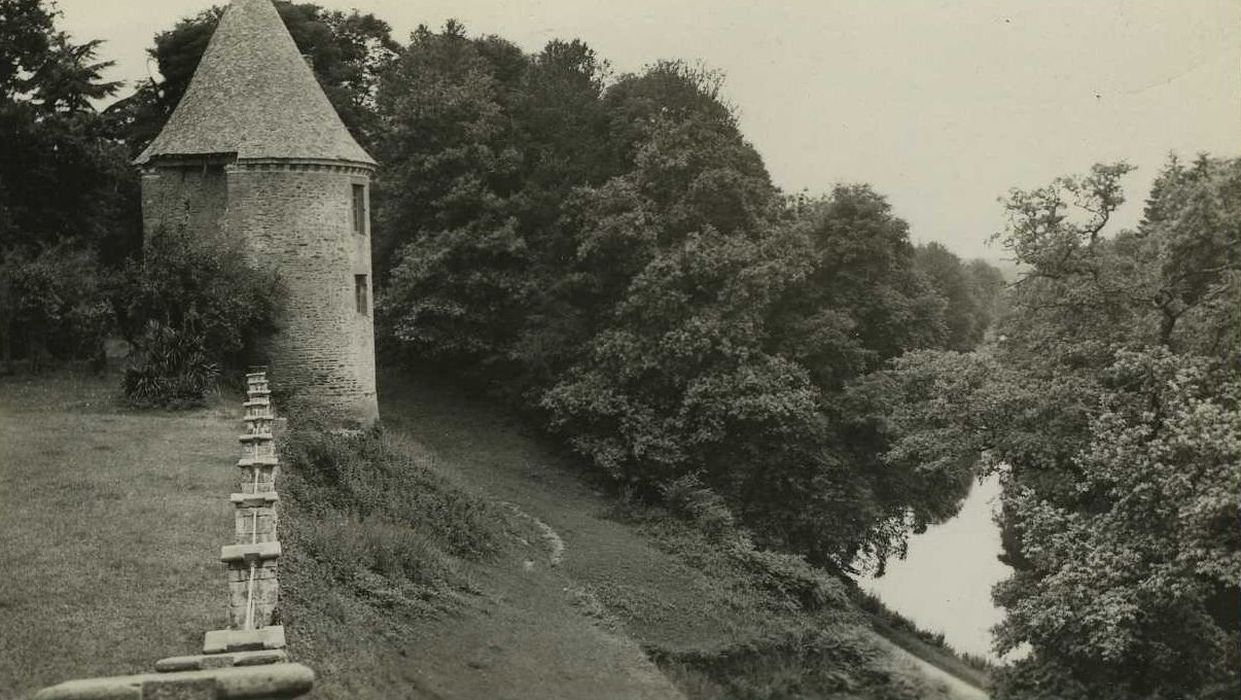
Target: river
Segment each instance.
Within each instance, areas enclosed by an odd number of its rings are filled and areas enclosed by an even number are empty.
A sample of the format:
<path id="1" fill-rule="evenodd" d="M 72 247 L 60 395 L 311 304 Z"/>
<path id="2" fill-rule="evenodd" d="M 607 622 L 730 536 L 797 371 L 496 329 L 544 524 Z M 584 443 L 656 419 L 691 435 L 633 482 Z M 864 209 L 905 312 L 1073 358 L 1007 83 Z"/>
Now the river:
<path id="1" fill-rule="evenodd" d="M 921 628 L 944 634 L 945 641 L 956 650 L 998 660 L 991 648 L 990 628 L 1001 620 L 1003 612 L 992 603 L 990 592 L 993 585 L 1008 576 L 1011 570 L 996 558 L 1001 550 L 1000 530 L 991 515 L 998 506 L 1000 489 L 997 477 L 992 476 L 974 485 L 959 514 L 947 522 L 929 527 L 925 533 L 911 537 L 906 559 L 890 561 L 884 577 L 859 580 L 860 586 L 878 597 L 890 608 L 912 620 Z"/>

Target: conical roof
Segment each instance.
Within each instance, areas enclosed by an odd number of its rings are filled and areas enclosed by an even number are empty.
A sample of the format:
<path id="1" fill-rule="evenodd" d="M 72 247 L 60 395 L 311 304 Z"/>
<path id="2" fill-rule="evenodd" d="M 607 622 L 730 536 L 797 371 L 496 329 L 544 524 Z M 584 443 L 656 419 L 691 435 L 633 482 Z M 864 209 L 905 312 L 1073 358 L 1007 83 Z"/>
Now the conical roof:
<path id="1" fill-rule="evenodd" d="M 346 161 L 374 165 L 374 161 L 354 140 L 325 95 L 270 0 L 233 0 L 221 19 L 184 96 L 161 132 L 135 162 L 141 165 L 157 157 L 233 153 L 240 159 L 290 158 Z"/>

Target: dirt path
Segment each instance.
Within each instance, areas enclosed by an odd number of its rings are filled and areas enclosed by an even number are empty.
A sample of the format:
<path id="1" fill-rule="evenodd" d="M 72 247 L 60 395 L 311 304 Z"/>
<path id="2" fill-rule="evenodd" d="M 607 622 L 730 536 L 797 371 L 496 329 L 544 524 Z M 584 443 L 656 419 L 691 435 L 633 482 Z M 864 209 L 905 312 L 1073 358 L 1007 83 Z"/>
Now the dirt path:
<path id="1" fill-rule="evenodd" d="M 463 487 L 496 502 L 509 513 L 511 540 L 501 554 L 479 563 L 462 562 L 473 591 L 438 614 L 404 619 L 360 598 L 325 593 L 323 606 L 290 621 L 290 652 L 315 658 L 320 679 L 313 696 L 325 700 L 366 698 L 457 699 L 639 699 L 728 698 L 725 686 L 682 659 L 705 658 L 800 633 L 820 623 L 838 624 L 845 645 L 864 632 L 829 610 L 813 620 L 773 602 L 745 573 L 720 560 L 702 561 L 716 554 L 686 539 L 673 546 L 659 527 L 618 513 L 617 499 L 589 486 L 576 459 L 556 453 L 545 440 L 528 433 L 508 413 L 463 396 L 458 387 L 387 375 L 381 382 L 380 411 L 391 438 L 407 453 Z M 954 694 L 948 683 L 927 682 L 914 663 L 895 653 L 875 665 L 892 689 L 915 689 L 915 696 L 932 700 L 972 700 L 978 696 Z M 799 681 L 786 682 L 789 670 L 776 659 L 770 668 L 739 670 L 735 680 L 789 690 L 799 688 Z M 673 660 L 660 669 L 647 654 Z M 298 646 L 304 638 L 318 650 Z"/>
<path id="2" fill-rule="evenodd" d="M 680 700 L 684 697 L 645 655 L 637 643 L 605 617 L 576 574 L 589 560 L 590 542 L 581 536 L 603 527 L 618 530 L 609 535 L 618 540 L 625 529 L 595 518 L 593 512 L 605 503 L 570 476 L 545 471 L 545 455 L 500 422 L 493 424 L 475 408 L 454 411 L 451 391 L 437 398 L 390 380 L 380 409 L 392 434 L 412 452 L 434 462 L 436 470 L 500 502 L 524 530 L 515 550 L 496 560 L 472 568 L 469 572 L 480 594 L 451 615 L 410 625 L 397 644 L 406 661 L 403 679 L 389 679 L 388 687 L 403 687 L 407 698 L 607 699 Z M 367 697 L 324 678 L 317 697 Z M 631 546 L 646 547 L 637 537 L 631 537 Z"/>
<path id="3" fill-rule="evenodd" d="M 551 454 L 543 441 L 523 433 L 522 427 L 501 411 L 488 412 L 481 402 L 465 398 L 453 387 L 438 387 L 434 380 L 385 377 L 381 408 L 387 426 L 414 441 L 437 466 L 474 488 L 504 502 L 529 519 L 540 536 L 547 558 L 540 563 L 559 575 L 565 592 L 590 606 L 595 597 L 609 601 L 607 617 L 615 615 L 624 634 L 643 644 L 670 650 L 721 647 L 750 640 L 763 621 L 738 618 L 711 596 L 710 582 L 671 555 L 658 550 L 633 527 L 610 516 L 616 501 L 590 488 L 573 466 L 576 461 Z M 913 677 L 923 676 L 938 690 L 936 697 L 958 700 L 986 700 L 986 693 L 911 655 L 876 635 L 876 641 L 892 650 L 892 666 Z M 642 659 L 642 667 L 655 668 Z"/>
<path id="4" fill-rule="evenodd" d="M 947 696 L 953 700 L 989 700 L 989 695 L 983 690 L 929 663 L 881 637 L 876 636 L 879 641 L 893 653 L 894 657 L 901 663 L 911 666 L 924 676 L 945 689 Z"/>
<path id="5" fill-rule="evenodd" d="M 495 499 L 511 503 L 557 533 L 565 548 L 559 567 L 568 588 L 604 599 L 623 621 L 625 633 L 642 644 L 669 649 L 710 648 L 748 641 L 754 623 L 724 606 L 713 604 L 713 583 L 675 557 L 658 550 L 632 526 L 611 516 L 616 500 L 589 487 L 571 461 L 552 454 L 545 443 L 527 434 L 502 411 L 489 412 L 451 387 L 436 387 L 433 382 L 384 377 L 380 408 L 386 425 L 397 433 L 409 436 L 425 449 L 438 468 Z"/>
<path id="6" fill-rule="evenodd" d="M 566 699 L 583 698 L 653 700 L 683 700 L 681 695 L 633 641 L 590 615 L 590 610 L 582 607 L 572 580 L 559 568 L 568 549 L 554 529 L 514 505 L 515 514 L 529 523 L 531 535 L 525 539 L 524 555 L 479 567 L 472 572 L 482 597 L 453 617 L 419 624 L 404 648 L 409 658 L 409 697 L 444 698 Z"/>

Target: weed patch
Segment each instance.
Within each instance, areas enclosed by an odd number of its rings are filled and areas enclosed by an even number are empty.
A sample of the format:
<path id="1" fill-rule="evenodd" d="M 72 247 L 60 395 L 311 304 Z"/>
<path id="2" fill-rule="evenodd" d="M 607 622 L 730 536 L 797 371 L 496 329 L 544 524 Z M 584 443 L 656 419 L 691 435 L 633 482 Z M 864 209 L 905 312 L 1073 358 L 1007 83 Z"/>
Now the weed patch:
<path id="1" fill-rule="evenodd" d="M 920 700 L 935 697 L 935 689 L 912 681 L 890 668 L 888 652 L 878 647 L 861 628 L 836 627 L 831 629 L 806 630 L 708 652 L 692 651 L 675 654 L 652 654 L 660 667 L 694 698 L 734 698 L 740 700 L 765 700 L 777 698 L 838 699 L 864 697 L 873 700 Z"/>
<path id="2" fill-rule="evenodd" d="M 433 471 L 381 427 L 358 432 L 334 432 L 316 415 L 300 413 L 290 419 L 290 429 L 281 436 L 281 459 L 287 466 L 280 486 L 287 522 L 283 534 L 296 554 L 314 562 L 316 569 L 381 608 L 400 607 L 423 614 L 450 608 L 455 595 L 477 592 L 462 563 L 484 559 L 498 550 L 505 523 L 496 507 Z M 293 587 L 299 588 L 295 558 Z"/>
<path id="3" fill-rule="evenodd" d="M 697 613 L 726 611 L 726 635 L 686 643 L 670 637 L 645 638 L 643 647 L 666 675 L 690 698 L 873 698 L 881 700 L 906 700 L 947 697 L 940 688 L 897 666 L 889 651 L 876 642 L 850 598 L 847 584 L 823 569 L 812 566 L 803 557 L 759 548 L 729 511 L 726 502 L 692 475 L 667 483 L 661 489 L 661 507 L 643 506 L 632 498 L 622 499 L 613 515 L 634 525 L 661 550 L 676 557 L 698 576 L 703 608 Z M 604 601 L 623 617 L 634 619 L 651 615 L 643 603 L 619 591 L 605 591 Z"/>

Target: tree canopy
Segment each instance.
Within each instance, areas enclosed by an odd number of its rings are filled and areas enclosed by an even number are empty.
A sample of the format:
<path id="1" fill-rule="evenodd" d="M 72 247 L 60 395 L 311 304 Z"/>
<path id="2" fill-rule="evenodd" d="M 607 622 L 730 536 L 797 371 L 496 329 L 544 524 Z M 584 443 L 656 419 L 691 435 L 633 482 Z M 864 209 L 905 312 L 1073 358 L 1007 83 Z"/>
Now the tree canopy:
<path id="1" fill-rule="evenodd" d="M 376 229 L 376 264 L 385 274 L 380 308 L 388 349 L 419 364 L 431 362 L 471 377 L 529 410 L 602 473 L 654 497 L 665 482 L 695 475 L 720 494 L 763 539 L 848 571 L 863 551 L 877 562 L 897 550 L 912 526 L 908 513 L 926 493 L 917 471 L 876 470 L 870 452 L 885 436 L 855 427 L 855 418 L 839 407 L 847 384 L 910 349 L 947 346 L 949 307 L 966 327 L 953 347 L 976 345 L 986 322 L 972 285 L 984 284 L 947 251 L 940 279 L 932 277 L 885 198 L 865 185 L 843 185 L 825 197 L 786 196 L 773 185 L 759 154 L 743 137 L 716 73 L 678 61 L 657 62 L 638 73 L 615 76 L 585 43 L 554 41 L 532 56 L 497 37 L 469 38 L 461 24 L 449 23 L 439 33 L 422 27 L 380 82 L 378 106 L 387 130 L 378 145 L 382 207 Z M 955 298 L 935 287 L 936 280 L 970 289 Z M 959 501 L 965 491 L 958 478 L 941 497 Z M 953 510 L 944 505 L 921 509 L 926 518 Z"/>
<path id="2" fill-rule="evenodd" d="M 889 460 L 920 452 L 924 462 L 984 457 L 986 466 L 1002 476 L 1006 558 L 1016 570 L 994 593 L 1008 613 L 996 633 L 1001 652 L 1029 643 L 1032 653 L 1003 671 L 997 694 L 1003 698 L 1219 698 L 1236 696 L 1241 665 L 1236 644 L 1241 576 L 1237 494 L 1241 489 L 1241 368 L 1235 300 L 1241 292 L 1237 251 L 1241 241 L 1241 161 L 1200 158 L 1188 167 L 1174 159 L 1160 172 L 1139 228 L 1109 235 L 1106 223 L 1123 200 L 1120 179 L 1130 168 L 1123 164 L 1096 166 L 1087 176 L 1060 178 L 1044 189 L 1012 192 L 1003 203 L 1011 218 L 997 239 L 1029 268 L 1015 285 L 995 352 L 967 357 L 933 353 L 903 358 L 885 380 L 908 391 L 935 381 L 941 388 L 900 410 Z M 944 389 L 970 375 L 981 378 L 957 392 Z"/>

